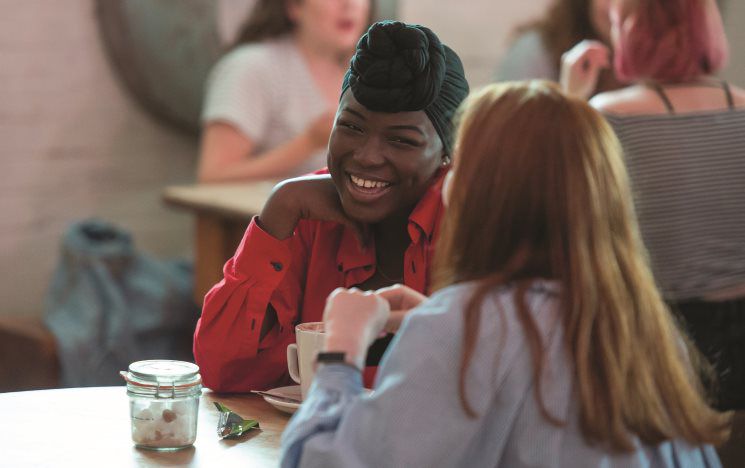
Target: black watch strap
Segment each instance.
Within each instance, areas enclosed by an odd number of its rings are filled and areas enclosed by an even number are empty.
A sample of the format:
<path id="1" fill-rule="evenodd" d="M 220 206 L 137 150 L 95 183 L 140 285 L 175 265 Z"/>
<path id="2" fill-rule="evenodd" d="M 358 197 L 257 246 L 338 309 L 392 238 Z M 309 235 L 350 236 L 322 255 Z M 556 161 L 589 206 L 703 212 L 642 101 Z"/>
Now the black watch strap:
<path id="1" fill-rule="evenodd" d="M 346 363 L 346 352 L 319 352 L 316 359 L 316 363 Z"/>

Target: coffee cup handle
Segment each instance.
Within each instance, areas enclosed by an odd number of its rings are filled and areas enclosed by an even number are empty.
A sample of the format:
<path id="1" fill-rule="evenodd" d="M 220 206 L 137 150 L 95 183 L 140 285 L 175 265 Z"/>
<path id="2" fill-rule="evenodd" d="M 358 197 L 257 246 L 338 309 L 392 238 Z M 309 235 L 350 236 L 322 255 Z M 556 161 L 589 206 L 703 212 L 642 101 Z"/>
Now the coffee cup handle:
<path id="1" fill-rule="evenodd" d="M 298 363 L 298 352 L 296 343 L 288 344 L 287 351 L 287 357 L 288 369 L 290 376 L 295 382 L 299 384 L 301 383 L 299 370 Z"/>

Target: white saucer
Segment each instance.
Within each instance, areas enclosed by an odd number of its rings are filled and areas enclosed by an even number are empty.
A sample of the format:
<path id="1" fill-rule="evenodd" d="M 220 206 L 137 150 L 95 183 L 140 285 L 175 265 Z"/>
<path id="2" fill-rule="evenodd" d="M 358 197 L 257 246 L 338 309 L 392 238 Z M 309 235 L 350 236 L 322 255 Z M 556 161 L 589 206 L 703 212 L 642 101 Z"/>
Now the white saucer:
<path id="1" fill-rule="evenodd" d="M 300 407 L 300 403 L 294 403 L 285 401 L 281 399 L 278 399 L 268 395 L 262 395 L 265 401 L 281 411 L 289 414 L 293 414 Z M 290 386 L 280 387 L 269 390 L 272 393 L 294 399 L 301 400 L 302 398 L 300 385 L 292 385 Z M 367 396 L 374 394 L 371 389 L 363 388 L 364 392 Z"/>
<path id="2" fill-rule="evenodd" d="M 300 407 L 300 403 L 295 403 L 289 402 L 266 395 L 262 395 L 263 399 L 280 411 L 290 414 L 292 414 Z M 293 386 L 288 386 L 276 388 L 269 390 L 272 393 L 300 400 L 302 399 L 300 385 L 291 385 Z"/>

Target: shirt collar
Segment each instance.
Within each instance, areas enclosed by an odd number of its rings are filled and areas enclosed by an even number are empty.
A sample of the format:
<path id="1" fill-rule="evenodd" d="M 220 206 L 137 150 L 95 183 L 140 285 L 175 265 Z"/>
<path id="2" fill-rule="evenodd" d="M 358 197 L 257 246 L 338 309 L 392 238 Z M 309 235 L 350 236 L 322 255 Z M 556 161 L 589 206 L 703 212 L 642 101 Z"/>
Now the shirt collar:
<path id="1" fill-rule="evenodd" d="M 435 229 L 440 218 L 440 212 L 443 208 L 442 201 L 442 187 L 447 170 L 445 167 L 439 169 L 434 176 L 434 180 L 412 212 L 409 218 L 409 223 L 408 230 L 412 243 L 419 243 L 422 233 L 428 240 L 432 240 L 432 236 Z"/>

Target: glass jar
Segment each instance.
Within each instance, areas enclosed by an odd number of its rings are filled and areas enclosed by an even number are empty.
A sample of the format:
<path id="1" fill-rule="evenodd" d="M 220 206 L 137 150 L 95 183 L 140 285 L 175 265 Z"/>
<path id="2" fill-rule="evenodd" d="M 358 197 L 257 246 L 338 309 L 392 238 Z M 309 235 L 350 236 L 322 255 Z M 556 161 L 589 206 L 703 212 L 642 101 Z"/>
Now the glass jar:
<path id="1" fill-rule="evenodd" d="M 127 391 L 130 401 L 131 435 L 136 447 L 161 451 L 173 451 L 191 446 L 196 439 L 199 402 L 202 386 L 198 366 L 188 362 L 168 360 L 147 360 L 131 363 L 128 372 L 123 371 L 120 373 L 127 382 Z"/>

